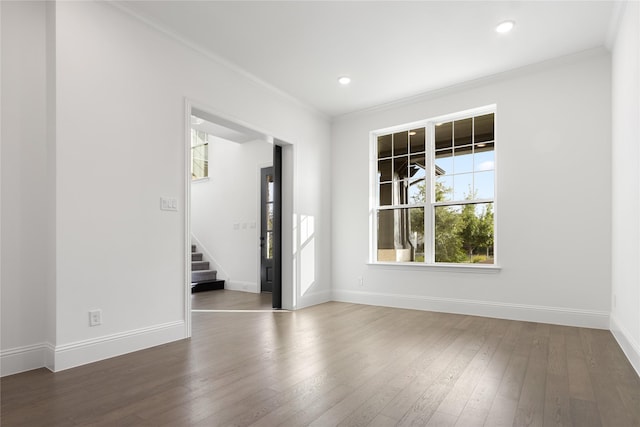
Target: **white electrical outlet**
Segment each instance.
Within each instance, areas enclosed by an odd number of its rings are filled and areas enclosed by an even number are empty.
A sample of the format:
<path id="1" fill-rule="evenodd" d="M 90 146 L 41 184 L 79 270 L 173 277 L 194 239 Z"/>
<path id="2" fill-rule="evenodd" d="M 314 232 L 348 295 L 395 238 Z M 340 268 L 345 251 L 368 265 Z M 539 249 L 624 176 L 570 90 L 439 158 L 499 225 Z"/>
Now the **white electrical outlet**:
<path id="1" fill-rule="evenodd" d="M 99 309 L 95 310 L 93 310 L 89 311 L 89 325 L 92 326 L 97 326 L 101 324 L 102 322 L 102 311 Z"/>
<path id="2" fill-rule="evenodd" d="M 357 281 L 359 287 L 364 287 L 364 281 L 362 276 L 358 276 Z"/>

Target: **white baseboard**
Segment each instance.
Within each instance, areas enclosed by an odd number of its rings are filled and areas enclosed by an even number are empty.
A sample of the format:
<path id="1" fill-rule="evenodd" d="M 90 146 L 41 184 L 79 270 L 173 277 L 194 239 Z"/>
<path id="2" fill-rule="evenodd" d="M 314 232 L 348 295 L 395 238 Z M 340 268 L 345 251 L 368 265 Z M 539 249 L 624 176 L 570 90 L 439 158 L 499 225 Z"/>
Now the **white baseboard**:
<path id="1" fill-rule="evenodd" d="M 50 347 L 46 342 L 37 344 L 4 350 L 0 354 L 0 376 L 2 377 L 45 367 L 46 365 L 47 352 L 50 351 Z"/>
<path id="2" fill-rule="evenodd" d="M 300 297 L 295 308 L 296 309 L 300 309 L 311 306 L 321 304 L 326 302 L 331 301 L 331 295 L 332 295 L 330 290 L 326 290 L 303 295 Z"/>
<path id="3" fill-rule="evenodd" d="M 58 346 L 54 346 L 48 343 L 43 343 L 0 351 L 0 376 L 6 376 L 44 367 L 55 372 L 98 361 L 185 338 L 185 325 L 183 320 L 96 338 Z"/>
<path id="4" fill-rule="evenodd" d="M 610 329 L 616 340 L 638 375 L 640 376 L 640 343 L 636 342 L 626 329 L 622 327 L 613 314 L 611 314 L 610 321 Z"/>
<path id="5" fill-rule="evenodd" d="M 609 312 L 590 310 L 583 310 L 555 307 L 537 306 L 481 301 L 420 296 L 391 294 L 343 290 L 333 290 L 331 298 L 335 301 L 429 311 L 442 312 L 516 320 L 601 329 L 609 329 Z"/>
<path id="6" fill-rule="evenodd" d="M 153 326 L 76 342 L 57 346 L 55 347 L 54 362 L 50 368 L 55 372 L 113 357 L 175 341 L 185 338 L 185 322 L 181 320 Z"/>
<path id="7" fill-rule="evenodd" d="M 225 289 L 230 290 L 241 291 L 245 292 L 258 293 L 260 292 L 257 283 L 253 282 L 235 281 L 225 281 Z"/>

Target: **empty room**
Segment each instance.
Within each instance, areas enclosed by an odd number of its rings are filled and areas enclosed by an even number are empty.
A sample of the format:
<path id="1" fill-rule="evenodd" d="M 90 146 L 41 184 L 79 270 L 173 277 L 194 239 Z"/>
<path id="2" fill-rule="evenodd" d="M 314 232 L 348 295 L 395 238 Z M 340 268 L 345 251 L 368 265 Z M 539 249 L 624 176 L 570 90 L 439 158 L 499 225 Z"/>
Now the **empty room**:
<path id="1" fill-rule="evenodd" d="M 1 426 L 405 426 L 640 426 L 640 1 L 4 1 L 0 2 L 1 87 L 0 418 Z"/>

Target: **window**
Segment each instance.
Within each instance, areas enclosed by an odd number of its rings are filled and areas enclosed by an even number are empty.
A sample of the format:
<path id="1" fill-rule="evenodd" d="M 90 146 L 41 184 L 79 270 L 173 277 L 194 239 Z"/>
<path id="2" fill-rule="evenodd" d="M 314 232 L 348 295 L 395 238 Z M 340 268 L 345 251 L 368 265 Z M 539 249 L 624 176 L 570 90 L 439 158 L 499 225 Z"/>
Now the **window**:
<path id="1" fill-rule="evenodd" d="M 495 110 L 487 108 L 392 129 L 373 132 L 373 138 L 375 163 L 373 221 L 373 261 L 436 264 L 494 264 L 495 160 Z"/>
<path id="2" fill-rule="evenodd" d="M 191 128 L 191 170 L 192 180 L 202 179 L 208 177 L 208 148 L 210 135 L 203 131 Z"/>

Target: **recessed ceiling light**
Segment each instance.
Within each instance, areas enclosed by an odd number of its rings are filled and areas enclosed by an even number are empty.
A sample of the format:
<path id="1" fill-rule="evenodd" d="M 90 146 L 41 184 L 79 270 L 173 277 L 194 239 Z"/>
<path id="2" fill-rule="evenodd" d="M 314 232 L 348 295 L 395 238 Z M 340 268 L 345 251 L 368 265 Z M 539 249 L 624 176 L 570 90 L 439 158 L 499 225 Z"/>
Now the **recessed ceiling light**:
<path id="1" fill-rule="evenodd" d="M 346 85 L 350 84 L 351 80 L 351 78 L 347 76 L 342 76 L 338 78 L 338 82 L 342 85 Z"/>
<path id="2" fill-rule="evenodd" d="M 499 33 L 507 33 L 512 30 L 515 24 L 514 21 L 512 21 L 508 20 L 501 23 L 496 26 L 495 30 Z"/>

